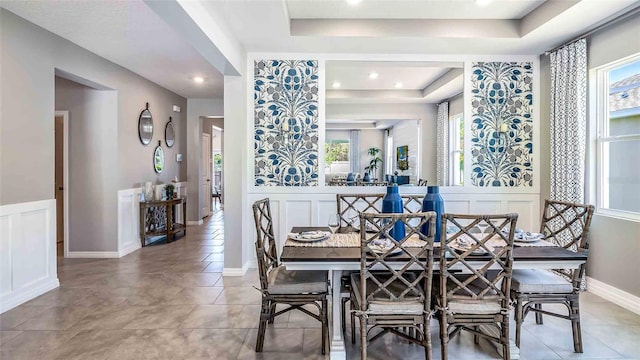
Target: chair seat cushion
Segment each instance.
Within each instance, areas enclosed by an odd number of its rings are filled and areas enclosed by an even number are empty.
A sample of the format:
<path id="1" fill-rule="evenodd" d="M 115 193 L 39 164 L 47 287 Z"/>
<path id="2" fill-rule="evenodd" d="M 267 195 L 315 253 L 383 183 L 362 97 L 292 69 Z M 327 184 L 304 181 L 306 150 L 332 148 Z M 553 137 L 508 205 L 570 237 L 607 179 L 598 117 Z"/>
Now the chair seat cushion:
<path id="1" fill-rule="evenodd" d="M 501 312 L 501 302 L 498 300 L 450 300 L 447 305 L 449 311 L 455 314 L 496 314 Z"/>
<path id="2" fill-rule="evenodd" d="M 268 275 L 268 292 L 272 294 L 301 294 L 324 293 L 328 292 L 328 277 L 326 271 L 296 271 L 286 270 L 283 266 L 271 269 Z"/>
<path id="3" fill-rule="evenodd" d="M 538 270 L 528 269 L 526 270 L 513 270 L 511 288 L 515 291 L 525 293 L 569 293 L 573 292 L 573 287 L 566 279 L 547 270 Z"/>
<path id="4" fill-rule="evenodd" d="M 418 315 L 423 313 L 424 309 L 424 305 L 417 296 L 411 296 L 411 291 L 406 295 L 404 300 L 400 301 L 394 301 L 385 297 L 386 293 L 382 292 L 378 292 L 381 298 L 374 298 L 368 302 L 368 313 L 380 315 L 400 315 L 404 314 L 411 315 Z M 356 308 L 359 308 L 362 301 L 360 285 L 360 273 L 353 273 L 351 276 L 351 289 L 358 304 L 354 304 Z M 385 288 L 395 295 L 393 296 L 398 296 L 407 288 L 405 284 L 398 279 Z M 372 294 L 379 287 L 372 279 L 367 279 L 366 290 L 368 294 Z M 404 274 L 405 279 L 412 282 L 416 279 L 415 275 L 408 273 Z M 391 276 L 376 274 L 378 281 L 383 282 Z M 422 292 L 421 288 L 418 284 L 417 287 Z"/>
<path id="5" fill-rule="evenodd" d="M 467 291 L 463 289 L 459 289 L 457 285 L 452 281 L 447 281 L 447 287 L 448 291 L 456 290 L 451 296 L 466 296 L 470 297 L 466 299 L 452 298 L 447 301 L 447 307 L 450 312 L 456 314 L 469 314 L 474 315 L 497 314 L 502 311 L 501 301 L 497 296 L 496 290 L 489 290 L 485 296 L 494 298 L 482 299 L 472 299 Z M 468 290 L 478 294 L 485 290 L 487 285 L 477 278 L 466 286 Z M 468 277 L 468 275 L 457 275 L 456 277 L 460 282 L 464 282 Z M 490 271 L 485 275 L 489 278 L 494 278 L 499 272 Z M 439 294 L 439 281 L 435 281 L 436 290 Z M 441 301 L 440 296 L 436 300 L 439 306 Z M 497 284 L 498 288 L 501 285 Z"/>

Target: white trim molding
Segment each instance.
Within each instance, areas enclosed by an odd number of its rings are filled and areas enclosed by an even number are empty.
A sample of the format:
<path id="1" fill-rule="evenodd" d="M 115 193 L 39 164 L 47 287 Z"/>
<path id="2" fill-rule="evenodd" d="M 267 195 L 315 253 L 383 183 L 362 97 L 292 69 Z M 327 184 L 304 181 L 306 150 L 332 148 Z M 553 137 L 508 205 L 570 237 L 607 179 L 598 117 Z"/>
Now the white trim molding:
<path id="1" fill-rule="evenodd" d="M 611 302 L 637 314 L 640 314 L 640 297 L 634 295 L 610 285 L 590 277 L 586 277 L 588 292 L 601 297 Z"/>
<path id="2" fill-rule="evenodd" d="M 249 263 L 245 263 L 242 268 L 226 268 L 228 267 L 223 268 L 222 276 L 230 276 L 235 277 L 240 276 L 244 276 L 249 268 Z"/>
<path id="3" fill-rule="evenodd" d="M 119 251 L 69 251 L 66 257 L 69 258 L 119 258 L 120 256 Z"/>
<path id="4" fill-rule="evenodd" d="M 198 226 L 204 224 L 203 219 L 199 219 L 201 220 L 193 221 L 187 221 L 187 226 Z"/>
<path id="5" fill-rule="evenodd" d="M 0 206 L 0 313 L 7 311 L 46 292 L 59 286 L 59 281 L 57 277 L 56 239 L 56 203 L 55 199 L 44 200 L 14 204 Z"/>

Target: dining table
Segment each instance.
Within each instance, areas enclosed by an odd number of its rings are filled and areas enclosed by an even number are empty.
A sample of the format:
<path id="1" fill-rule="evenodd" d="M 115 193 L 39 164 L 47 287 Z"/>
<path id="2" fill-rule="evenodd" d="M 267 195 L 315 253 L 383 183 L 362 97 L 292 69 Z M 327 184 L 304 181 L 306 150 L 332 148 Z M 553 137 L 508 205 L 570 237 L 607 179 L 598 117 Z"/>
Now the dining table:
<path id="1" fill-rule="evenodd" d="M 346 359 L 346 349 L 343 335 L 341 329 L 341 288 L 341 279 L 344 272 L 360 271 L 361 258 L 360 237 L 359 233 L 353 233 L 352 238 L 347 241 L 334 241 L 322 240 L 327 243 L 301 243 L 287 237 L 279 261 L 289 270 L 317 270 L 328 271 L 331 287 L 331 293 L 330 330 L 331 338 L 329 355 L 331 360 Z M 515 246 L 512 253 L 513 257 L 513 269 L 576 269 L 588 259 L 586 254 L 575 252 L 549 244 L 549 246 Z M 330 232 L 329 227 L 315 226 L 297 226 L 292 228 L 289 234 L 298 234 L 311 231 L 323 231 Z M 511 335 L 510 342 L 511 359 L 520 359 L 520 351 Z M 434 270 L 438 270 L 440 257 L 439 244 L 434 243 Z M 476 261 L 468 261 L 472 266 L 475 262 L 479 268 L 486 263 L 480 255 Z M 396 263 L 389 263 L 399 268 L 403 266 L 403 256 L 399 255 Z M 489 333 L 497 334 L 497 329 L 488 326 L 482 329 Z M 501 345 L 495 348 L 501 353 Z M 408 251 L 419 251 L 418 247 Z"/>

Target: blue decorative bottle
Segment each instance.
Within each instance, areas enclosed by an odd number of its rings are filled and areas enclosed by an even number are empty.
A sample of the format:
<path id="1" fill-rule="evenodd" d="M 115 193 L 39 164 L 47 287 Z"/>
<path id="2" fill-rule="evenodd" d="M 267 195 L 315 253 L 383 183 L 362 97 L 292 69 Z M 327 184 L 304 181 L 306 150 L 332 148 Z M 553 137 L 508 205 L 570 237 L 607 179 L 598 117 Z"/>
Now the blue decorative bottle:
<path id="1" fill-rule="evenodd" d="M 364 181 L 362 182 L 371 182 L 371 178 L 369 172 L 365 172 L 365 173 L 362 180 Z"/>
<path id="2" fill-rule="evenodd" d="M 382 213 L 403 213 L 403 202 L 401 197 L 398 192 L 398 188 L 397 184 L 393 184 L 387 187 L 387 191 L 382 201 Z M 405 235 L 405 230 L 404 223 L 398 220 L 394 225 L 389 234 L 396 240 L 401 240 Z"/>
<path id="3" fill-rule="evenodd" d="M 423 212 L 432 211 L 436 212 L 437 216 L 436 218 L 435 233 L 434 241 L 437 242 L 441 241 L 441 230 L 442 226 L 441 222 L 444 211 L 444 201 L 442 197 L 439 192 L 439 186 L 427 186 L 427 193 L 423 199 L 422 210 Z M 429 233 L 429 222 L 428 224 L 423 225 L 422 232 L 425 235 Z"/>
<path id="4" fill-rule="evenodd" d="M 347 178 L 346 176 L 347 185 L 352 186 L 355 180 L 354 174 L 350 172 L 349 174 L 348 172 Z"/>

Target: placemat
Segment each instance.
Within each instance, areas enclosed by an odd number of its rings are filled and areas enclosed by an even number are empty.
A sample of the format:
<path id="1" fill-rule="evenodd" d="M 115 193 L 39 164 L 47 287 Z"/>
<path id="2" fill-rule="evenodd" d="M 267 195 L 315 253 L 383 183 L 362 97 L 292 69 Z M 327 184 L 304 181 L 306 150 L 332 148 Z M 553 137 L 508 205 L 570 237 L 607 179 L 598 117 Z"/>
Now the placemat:
<path id="1" fill-rule="evenodd" d="M 353 233 L 339 233 L 333 234 L 327 239 L 314 242 L 300 242 L 287 238 L 284 246 L 305 247 L 342 247 L 346 248 L 351 247 L 359 248 L 361 243 L 360 234 L 355 232 Z M 418 235 L 414 234 L 404 242 L 404 247 L 423 247 L 425 243 L 423 240 L 420 240 Z"/>

